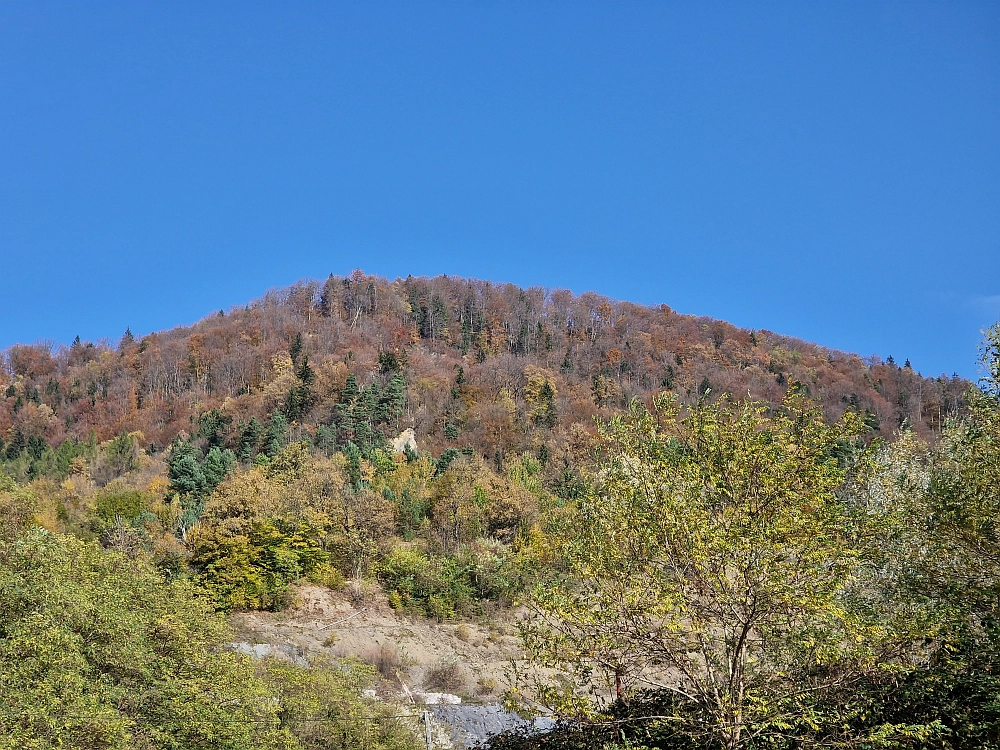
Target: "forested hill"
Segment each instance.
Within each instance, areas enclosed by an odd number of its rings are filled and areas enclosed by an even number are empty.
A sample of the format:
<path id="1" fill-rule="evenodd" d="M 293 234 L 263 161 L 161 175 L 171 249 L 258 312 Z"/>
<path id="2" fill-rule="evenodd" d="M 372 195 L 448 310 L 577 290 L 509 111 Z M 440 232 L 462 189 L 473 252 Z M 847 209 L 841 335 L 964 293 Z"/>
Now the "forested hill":
<path id="1" fill-rule="evenodd" d="M 105 441 L 126 433 L 141 433 L 140 444 L 149 452 L 161 451 L 183 432 L 233 449 L 245 459 L 264 449 L 269 426 L 333 451 L 352 442 L 363 450 L 412 426 L 421 452 L 475 451 L 499 465 L 507 453 L 530 450 L 554 455 L 594 428 L 594 416 L 607 416 L 633 399 L 667 388 L 687 403 L 710 390 L 709 399 L 726 392 L 779 402 L 791 382 L 801 383 L 832 420 L 848 409 L 862 413 L 876 434 L 890 435 L 906 421 L 923 437 L 934 437 L 947 417 L 962 410 L 968 382 L 956 377 L 924 378 L 906 365 L 843 353 L 770 332 L 741 329 L 721 321 L 680 314 L 665 305 L 651 307 L 611 300 L 598 294 L 529 288 L 454 277 L 386 279 L 355 271 L 351 276 L 299 283 L 232 310 L 213 314 L 196 324 L 136 338 L 127 332 L 116 346 L 77 341 L 70 346 L 16 345 L 5 352 L 0 370 L 0 451 L 31 477 L 31 464 L 67 443 Z"/>

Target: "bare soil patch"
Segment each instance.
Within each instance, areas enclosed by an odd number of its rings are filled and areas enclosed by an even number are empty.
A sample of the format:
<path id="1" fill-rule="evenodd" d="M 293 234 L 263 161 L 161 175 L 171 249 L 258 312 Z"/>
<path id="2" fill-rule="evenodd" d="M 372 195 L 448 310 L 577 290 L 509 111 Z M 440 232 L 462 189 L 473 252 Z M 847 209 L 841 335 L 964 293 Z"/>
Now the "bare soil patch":
<path id="1" fill-rule="evenodd" d="M 402 615 L 391 608 L 381 590 L 366 590 L 362 595 L 304 584 L 296 589 L 292 606 L 279 613 L 251 612 L 233 614 L 232 620 L 241 640 L 278 646 L 292 646 L 303 656 L 355 657 L 376 666 L 383 678 L 379 691 L 398 700 L 400 694 L 441 691 L 458 694 L 465 701 L 492 701 L 506 688 L 505 671 L 513 660 L 523 659 L 516 633 L 516 612 L 508 612 L 489 620 L 440 623 L 433 620 Z"/>

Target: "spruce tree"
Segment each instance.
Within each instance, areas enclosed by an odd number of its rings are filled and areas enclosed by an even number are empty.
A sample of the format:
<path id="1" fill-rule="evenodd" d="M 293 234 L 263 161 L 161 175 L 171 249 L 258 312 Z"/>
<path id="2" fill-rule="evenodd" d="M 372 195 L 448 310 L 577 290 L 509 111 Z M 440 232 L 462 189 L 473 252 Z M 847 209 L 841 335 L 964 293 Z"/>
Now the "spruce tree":
<path id="1" fill-rule="evenodd" d="M 379 405 L 381 393 L 377 383 L 376 382 L 362 389 L 353 409 L 353 413 L 356 424 L 364 422 L 373 427 L 379 420 Z"/>
<path id="2" fill-rule="evenodd" d="M 258 452 L 258 446 L 264 433 L 264 428 L 255 417 L 251 417 L 248 423 L 244 426 L 239 438 L 237 453 L 237 458 L 244 463 L 250 463 Z"/>
<path id="3" fill-rule="evenodd" d="M 287 443 L 287 436 L 288 422 L 286 416 L 276 411 L 272 416 L 268 428 L 267 433 L 264 440 L 263 453 L 269 457 L 273 458 L 284 448 Z"/>
<path id="4" fill-rule="evenodd" d="M 206 494 L 210 493 L 236 465 L 236 457 L 230 449 L 222 450 L 216 446 L 209 451 L 203 463 L 204 486 Z"/>
<path id="5" fill-rule="evenodd" d="M 199 497 L 204 493 L 206 485 L 205 477 L 202 467 L 202 460 L 201 451 L 191 443 L 176 440 L 167 459 L 168 476 L 171 490 L 183 496 Z"/>
<path id="6" fill-rule="evenodd" d="M 8 460 L 16 460 L 24 451 L 27 446 L 27 442 L 25 436 L 20 427 L 16 427 L 6 448 L 6 456 Z"/>
<path id="7" fill-rule="evenodd" d="M 359 389 L 356 378 L 353 374 L 349 374 L 346 379 L 344 387 L 339 396 L 339 403 L 350 405 L 356 400 L 359 394 Z"/>
<path id="8" fill-rule="evenodd" d="M 318 425 L 314 440 L 315 446 L 329 456 L 332 456 L 337 447 L 337 433 L 336 428 L 326 425 Z"/>
<path id="9" fill-rule="evenodd" d="M 226 440 L 226 434 L 232 418 L 223 414 L 217 409 L 213 408 L 207 412 L 203 413 L 199 419 L 199 428 L 198 432 L 199 436 L 205 439 L 208 447 L 219 447 L 223 446 Z"/>
<path id="10" fill-rule="evenodd" d="M 359 490 L 362 484 L 361 471 L 361 452 L 358 446 L 352 442 L 348 442 L 344 448 L 343 452 L 347 460 L 346 471 L 351 484 L 355 491 Z"/>
<path id="11" fill-rule="evenodd" d="M 379 407 L 377 417 L 378 422 L 384 424 L 395 424 L 396 420 L 404 413 L 406 393 L 406 387 L 405 380 L 402 375 L 397 373 L 393 375 L 386 387 L 382 392 L 379 401 Z"/>
<path id="12" fill-rule="evenodd" d="M 302 336 L 300 332 L 297 332 L 289 347 L 289 354 L 292 360 L 293 364 L 298 365 L 298 360 L 302 352 L 303 346 Z"/>
<path id="13" fill-rule="evenodd" d="M 290 421 L 301 420 L 313 406 L 313 394 L 312 387 L 315 381 L 315 375 L 308 362 L 309 357 L 305 356 L 296 372 L 297 383 L 291 388 L 286 399 L 285 414 Z"/>

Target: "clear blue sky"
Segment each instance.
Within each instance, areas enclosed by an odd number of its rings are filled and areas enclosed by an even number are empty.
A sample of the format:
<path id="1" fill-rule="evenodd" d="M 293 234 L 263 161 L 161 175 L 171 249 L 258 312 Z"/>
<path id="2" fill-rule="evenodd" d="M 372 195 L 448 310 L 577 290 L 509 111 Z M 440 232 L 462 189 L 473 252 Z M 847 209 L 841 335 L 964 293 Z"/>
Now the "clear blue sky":
<path id="1" fill-rule="evenodd" d="M 925 375 L 956 372 L 973 378 L 979 329 L 1000 318 L 1000 8 L 995 2 L 592 3 L 588 2 L 314 3 L 4 3 L 0 9 L 0 348 L 19 341 L 118 338 L 128 325 L 137 334 L 188 322 L 300 279 L 360 269 L 389 276 L 445 273 L 600 293 L 781 332 L 865 355 L 907 357 Z"/>

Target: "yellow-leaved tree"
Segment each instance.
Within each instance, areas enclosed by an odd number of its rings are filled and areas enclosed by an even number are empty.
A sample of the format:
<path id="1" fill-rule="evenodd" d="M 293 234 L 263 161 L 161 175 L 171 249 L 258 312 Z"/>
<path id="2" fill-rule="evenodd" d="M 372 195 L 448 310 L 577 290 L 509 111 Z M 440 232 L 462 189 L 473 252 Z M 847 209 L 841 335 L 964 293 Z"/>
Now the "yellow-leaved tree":
<path id="1" fill-rule="evenodd" d="M 833 426 L 825 423 L 819 410 L 793 388 L 777 414 L 761 403 L 727 399 L 696 405 L 684 416 L 671 396 L 658 396 L 651 411 L 637 403 L 602 426 L 599 481 L 560 536 L 563 571 L 542 581 L 529 599 L 535 615 L 522 626 L 526 648 L 543 670 L 522 679 L 518 689 L 564 716 L 601 718 L 601 697 L 626 702 L 645 687 L 668 697 L 658 714 L 643 719 L 679 741 L 733 750 L 785 735 L 791 728 L 817 723 L 815 696 L 875 673 L 908 668 L 897 657 L 902 647 L 934 631 L 933 613 L 911 606 L 898 606 L 873 588 L 866 564 L 899 517 L 871 507 L 848 490 L 851 466 L 861 472 L 870 456 L 855 440 L 862 427 L 851 413 Z"/>

